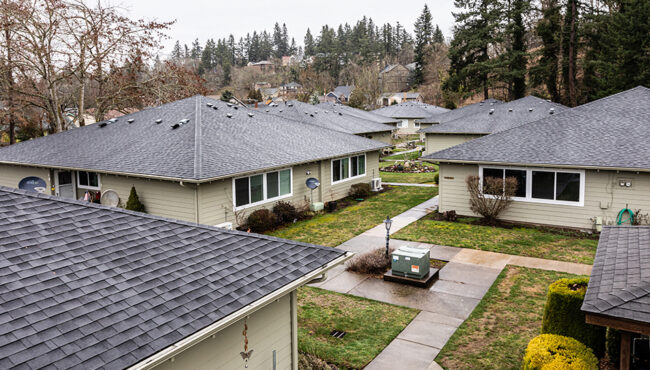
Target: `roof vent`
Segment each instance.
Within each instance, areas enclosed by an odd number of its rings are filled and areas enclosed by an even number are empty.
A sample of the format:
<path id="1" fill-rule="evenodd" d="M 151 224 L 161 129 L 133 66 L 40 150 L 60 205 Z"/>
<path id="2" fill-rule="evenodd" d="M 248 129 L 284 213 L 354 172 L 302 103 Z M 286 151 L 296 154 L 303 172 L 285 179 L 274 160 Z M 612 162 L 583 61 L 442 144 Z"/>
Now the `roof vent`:
<path id="1" fill-rule="evenodd" d="M 483 102 L 480 102 L 480 106 L 483 106 Z"/>
<path id="2" fill-rule="evenodd" d="M 513 108 L 509 108 L 508 111 L 511 112 L 513 111 Z"/>
<path id="3" fill-rule="evenodd" d="M 492 102 L 491 101 L 490 106 L 493 106 L 495 104 Z"/>
<path id="4" fill-rule="evenodd" d="M 132 118 L 128 119 L 127 121 L 129 124 L 134 122 L 134 119 Z"/>
<path id="5" fill-rule="evenodd" d="M 494 112 L 494 108 L 493 108 L 491 109 L 490 109 L 489 113 L 491 116 Z"/>
<path id="6" fill-rule="evenodd" d="M 255 116 L 254 115 L 252 112 L 248 112 L 248 116 L 251 117 Z"/>
<path id="7" fill-rule="evenodd" d="M 553 107 L 551 107 L 549 113 L 550 114 L 554 114 L 555 110 Z"/>
<path id="8" fill-rule="evenodd" d="M 180 121 L 179 123 L 175 123 L 171 125 L 172 130 L 173 129 L 176 129 L 181 126 L 181 125 Z"/>
<path id="9" fill-rule="evenodd" d="M 530 113 L 531 111 L 532 113 L 533 109 L 531 106 L 528 110 L 529 110 Z"/>
<path id="10" fill-rule="evenodd" d="M 109 122 L 114 123 L 118 121 L 118 119 L 117 118 L 113 118 L 109 120 Z"/>
<path id="11" fill-rule="evenodd" d="M 232 114 L 231 113 L 227 113 L 226 115 L 228 118 L 232 118 Z"/>
<path id="12" fill-rule="evenodd" d="M 293 107 L 293 104 L 292 103 L 288 103 L 287 106 L 289 107 Z"/>
<path id="13" fill-rule="evenodd" d="M 218 110 L 218 107 L 215 105 L 214 105 L 211 107 L 215 110 Z"/>
<path id="14" fill-rule="evenodd" d="M 100 122 L 99 125 L 100 129 L 101 128 L 105 127 L 108 123 L 106 122 Z"/>
<path id="15" fill-rule="evenodd" d="M 208 103 L 206 104 L 208 107 L 212 107 L 214 105 L 212 103 Z"/>
<path id="16" fill-rule="evenodd" d="M 162 123 L 162 119 L 156 119 L 155 123 L 158 124 Z"/>
<path id="17" fill-rule="evenodd" d="M 309 114 L 310 117 L 314 117 L 314 114 Z"/>
<path id="18" fill-rule="evenodd" d="M 232 107 L 234 105 L 231 103 L 227 103 L 228 108 L 229 107 Z"/>
<path id="19" fill-rule="evenodd" d="M 338 113 L 340 117 L 341 116 L 344 115 L 340 112 Z"/>
<path id="20" fill-rule="evenodd" d="M 235 106 L 232 107 L 237 110 L 238 108 L 239 107 L 235 105 Z"/>

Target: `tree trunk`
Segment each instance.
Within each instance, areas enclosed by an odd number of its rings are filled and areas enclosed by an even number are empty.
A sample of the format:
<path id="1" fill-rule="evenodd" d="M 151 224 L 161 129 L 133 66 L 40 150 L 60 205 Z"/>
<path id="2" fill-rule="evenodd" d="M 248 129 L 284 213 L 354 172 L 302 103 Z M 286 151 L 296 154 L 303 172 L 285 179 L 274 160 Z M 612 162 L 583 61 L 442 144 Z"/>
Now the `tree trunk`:
<path id="1" fill-rule="evenodd" d="M 570 34 L 570 38 L 568 54 L 569 59 L 568 72 L 569 76 L 568 80 L 569 98 L 571 106 L 574 107 L 577 105 L 576 89 L 575 60 L 576 46 L 575 48 L 576 28 L 575 24 L 576 20 L 576 5 L 575 0 L 572 0 L 571 5 L 571 17 Z"/>
<path id="2" fill-rule="evenodd" d="M 80 69 L 79 76 L 80 88 L 78 100 L 78 110 L 77 114 L 79 127 L 85 126 L 85 107 L 84 103 L 85 97 L 85 85 L 86 79 L 85 56 L 86 50 L 83 37 L 82 37 L 80 48 L 80 59 L 79 63 Z"/>
<path id="3" fill-rule="evenodd" d="M 14 104 L 14 96 L 13 65 L 11 47 L 12 49 L 10 27 L 7 15 L 5 14 L 4 22 L 3 23 L 6 48 L 6 61 L 7 65 L 5 77 L 7 86 L 6 97 L 9 125 L 9 140 L 10 144 L 14 144 L 16 139 L 15 136 L 15 127 Z"/>

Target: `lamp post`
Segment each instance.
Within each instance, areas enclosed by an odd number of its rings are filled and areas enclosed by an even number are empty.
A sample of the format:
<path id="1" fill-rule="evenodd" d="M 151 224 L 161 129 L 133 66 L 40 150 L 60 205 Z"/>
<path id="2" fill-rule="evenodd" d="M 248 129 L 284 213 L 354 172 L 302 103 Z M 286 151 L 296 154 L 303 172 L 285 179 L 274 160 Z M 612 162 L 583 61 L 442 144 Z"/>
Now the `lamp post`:
<path id="1" fill-rule="evenodd" d="M 385 255 L 387 259 L 389 256 L 389 247 L 390 233 L 390 229 L 392 224 L 392 220 L 387 216 L 386 220 L 384 220 L 385 227 L 387 232 L 386 235 L 386 250 Z"/>

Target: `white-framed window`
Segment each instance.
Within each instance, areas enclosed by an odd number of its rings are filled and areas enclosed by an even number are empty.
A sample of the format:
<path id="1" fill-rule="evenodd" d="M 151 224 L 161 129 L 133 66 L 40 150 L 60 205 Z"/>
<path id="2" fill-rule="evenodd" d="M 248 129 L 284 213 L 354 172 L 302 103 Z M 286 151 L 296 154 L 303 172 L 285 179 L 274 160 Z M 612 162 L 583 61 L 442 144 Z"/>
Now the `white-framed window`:
<path id="1" fill-rule="evenodd" d="M 85 171 L 78 171 L 77 174 L 78 183 L 77 181 L 78 188 L 82 189 L 93 190 L 101 190 L 100 176 L 98 173 Z"/>
<path id="2" fill-rule="evenodd" d="M 341 182 L 356 178 L 365 176 L 366 172 L 366 158 L 365 153 L 361 155 L 337 159 L 331 161 L 331 172 L 332 184 Z"/>
<path id="3" fill-rule="evenodd" d="M 419 129 L 420 127 L 420 123 L 418 122 L 414 122 L 414 128 Z"/>
<path id="4" fill-rule="evenodd" d="M 285 169 L 247 176 L 233 179 L 233 201 L 235 209 L 241 209 L 292 196 L 292 168 Z"/>
<path id="5" fill-rule="evenodd" d="M 398 128 L 408 128 L 409 124 L 408 119 L 404 119 L 400 122 L 398 122 Z"/>
<path id="6" fill-rule="evenodd" d="M 503 167 L 487 166 L 479 166 L 479 174 L 481 181 L 481 186 L 484 178 L 489 177 L 495 177 L 504 179 L 508 177 L 515 177 L 518 181 L 518 186 L 512 199 L 518 201 L 563 205 L 584 206 L 585 173 L 584 170 L 576 170 L 544 168 Z"/>

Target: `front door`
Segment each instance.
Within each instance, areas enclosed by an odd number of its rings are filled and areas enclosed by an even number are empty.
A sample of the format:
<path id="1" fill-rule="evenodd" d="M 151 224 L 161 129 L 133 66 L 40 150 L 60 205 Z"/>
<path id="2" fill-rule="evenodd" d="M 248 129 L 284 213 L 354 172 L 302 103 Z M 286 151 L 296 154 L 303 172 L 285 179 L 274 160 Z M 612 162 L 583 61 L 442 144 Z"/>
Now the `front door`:
<path id="1" fill-rule="evenodd" d="M 65 198 L 75 199 L 76 197 L 74 185 L 74 176 L 73 172 L 69 171 L 55 171 L 55 186 L 56 184 L 55 195 Z"/>

